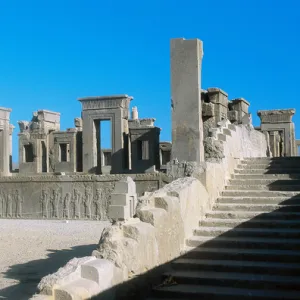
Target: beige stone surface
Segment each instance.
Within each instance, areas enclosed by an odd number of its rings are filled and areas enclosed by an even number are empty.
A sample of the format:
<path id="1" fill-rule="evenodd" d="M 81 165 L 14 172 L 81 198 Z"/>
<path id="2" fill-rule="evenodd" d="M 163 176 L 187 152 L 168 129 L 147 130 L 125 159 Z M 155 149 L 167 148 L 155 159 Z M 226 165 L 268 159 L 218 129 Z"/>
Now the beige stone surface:
<path id="1" fill-rule="evenodd" d="M 56 271 L 74 257 L 83 257 L 91 254 L 97 243 L 100 235 L 104 227 L 109 225 L 109 222 L 91 221 L 70 221 L 67 223 L 63 221 L 31 220 L 0 220 L 0 291 L 0 299 L 27 300 L 35 293 L 38 284 L 43 277 Z"/>

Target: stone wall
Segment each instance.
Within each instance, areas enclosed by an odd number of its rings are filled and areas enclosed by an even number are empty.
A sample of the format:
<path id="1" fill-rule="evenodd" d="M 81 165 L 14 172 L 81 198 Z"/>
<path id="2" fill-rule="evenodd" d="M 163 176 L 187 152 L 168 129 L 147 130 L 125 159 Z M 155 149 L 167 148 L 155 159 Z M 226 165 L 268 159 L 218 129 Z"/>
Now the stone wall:
<path id="1" fill-rule="evenodd" d="M 116 181 L 127 175 L 57 175 L 23 176 L 19 175 L 10 177 L 0 177 L 0 218 L 31 218 L 38 219 L 42 218 L 51 219 L 84 219 L 107 220 L 107 210 L 110 200 L 110 196 Z M 167 176 L 159 173 L 155 174 L 144 174 L 130 175 L 136 182 L 138 195 L 142 195 L 146 191 L 153 191 L 158 189 L 168 182 Z"/>
<path id="2" fill-rule="evenodd" d="M 211 129 L 210 133 L 210 137 L 206 138 L 205 143 L 206 169 L 205 184 L 210 198 L 209 203 L 212 204 L 217 198 L 221 192 L 240 161 L 244 158 L 251 157 L 266 157 L 267 155 L 269 146 L 265 134 L 256 130 L 250 125 L 235 125 L 225 121 L 220 123 L 219 122 L 219 127 Z"/>

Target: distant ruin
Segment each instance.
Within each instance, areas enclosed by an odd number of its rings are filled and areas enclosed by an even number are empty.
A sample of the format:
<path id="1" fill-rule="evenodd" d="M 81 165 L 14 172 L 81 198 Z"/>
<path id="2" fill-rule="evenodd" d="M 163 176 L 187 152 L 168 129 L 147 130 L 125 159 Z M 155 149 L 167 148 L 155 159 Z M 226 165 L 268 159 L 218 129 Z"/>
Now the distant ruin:
<path id="1" fill-rule="evenodd" d="M 262 124 L 254 130 L 249 109 L 250 103 L 242 98 L 229 100 L 227 93 L 219 88 L 201 89 L 201 72 L 203 52 L 201 40 L 172 39 L 171 44 L 171 82 L 172 142 L 160 141 L 160 128 L 155 125 L 155 118 L 139 118 L 137 106 L 132 107 L 131 116 L 129 110 L 130 104 L 133 98 L 127 95 L 118 95 L 87 97 L 78 99 L 82 105 L 81 117 L 75 117 L 73 127 L 62 131 L 60 127 L 60 113 L 46 110 L 35 111 L 30 121 L 19 121 L 19 170 L 12 170 L 12 134 L 14 127 L 10 122 L 11 109 L 0 107 L 0 217 L 7 218 L 99 219 L 104 220 L 108 219 L 108 208 L 111 201 L 111 195 L 116 182 L 127 176 L 131 176 L 135 180 L 137 196 L 141 196 L 146 192 L 155 191 L 178 177 L 192 176 L 197 168 L 205 170 L 204 164 L 208 162 L 220 162 L 224 157 L 224 142 L 239 125 L 249 128 L 250 142 L 261 143 L 267 141 L 267 155 L 275 157 L 286 156 L 296 156 L 299 143 L 295 138 L 295 126 L 291 119 L 296 111 L 292 109 L 282 110 L 258 111 Z M 109 120 L 111 125 L 110 139 L 112 147 L 108 150 L 101 145 L 101 122 Z"/>

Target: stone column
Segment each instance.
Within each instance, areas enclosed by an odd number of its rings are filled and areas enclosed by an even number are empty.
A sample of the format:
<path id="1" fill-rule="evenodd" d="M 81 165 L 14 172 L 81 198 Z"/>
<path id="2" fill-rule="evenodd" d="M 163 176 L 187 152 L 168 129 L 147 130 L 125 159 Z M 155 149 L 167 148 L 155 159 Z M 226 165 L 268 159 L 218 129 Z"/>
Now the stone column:
<path id="1" fill-rule="evenodd" d="M 10 139 L 9 143 L 10 147 L 10 156 L 9 161 L 10 167 L 10 171 L 11 173 L 13 169 L 12 162 L 13 164 L 12 159 L 12 144 L 13 136 L 12 138 L 13 131 L 15 127 L 14 125 L 10 124 Z"/>
<path id="2" fill-rule="evenodd" d="M 270 137 L 270 146 L 273 157 L 278 157 L 278 154 L 276 152 L 276 138 L 275 133 L 276 132 L 272 131 L 269 133 Z"/>
<path id="3" fill-rule="evenodd" d="M 11 109 L 1 107 L 0 110 L 0 163 L 0 176 L 9 176 L 10 174 L 10 156 L 11 152 L 10 135 L 11 130 L 9 122 L 10 118 Z"/>
<path id="4" fill-rule="evenodd" d="M 201 70 L 203 53 L 202 42 L 197 39 L 187 40 L 180 38 L 171 40 L 171 96 L 172 118 L 172 159 L 177 159 L 180 161 L 193 161 L 199 163 L 204 161 L 203 132 L 202 112 L 201 101 Z"/>
<path id="5" fill-rule="evenodd" d="M 131 115 L 132 120 L 137 120 L 138 118 L 138 111 L 136 106 L 134 107 L 132 107 L 132 117 Z"/>

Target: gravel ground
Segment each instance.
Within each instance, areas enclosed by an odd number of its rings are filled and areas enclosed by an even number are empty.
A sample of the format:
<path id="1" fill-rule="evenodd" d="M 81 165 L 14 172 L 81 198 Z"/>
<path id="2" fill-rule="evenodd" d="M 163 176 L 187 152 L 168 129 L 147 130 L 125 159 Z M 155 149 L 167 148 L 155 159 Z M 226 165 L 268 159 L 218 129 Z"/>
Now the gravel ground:
<path id="1" fill-rule="evenodd" d="M 103 228 L 109 224 L 108 222 L 90 221 L 67 221 L 33 220 L 8 220 L 0 219 L 0 299 L 21 300 L 27 300 L 35 293 L 37 285 L 42 277 L 50 273 L 54 272 L 60 267 L 74 257 L 81 257 L 90 255 L 95 248 L 99 240 Z"/>

